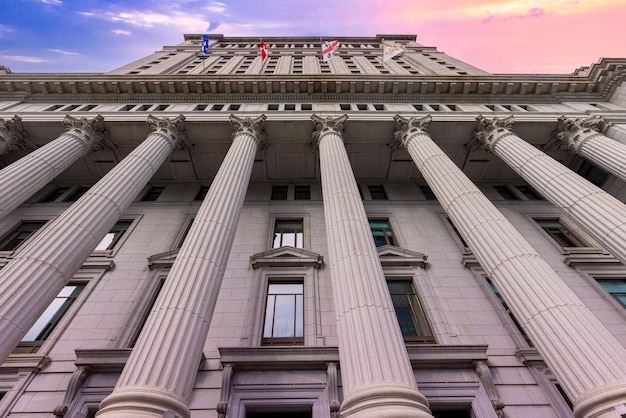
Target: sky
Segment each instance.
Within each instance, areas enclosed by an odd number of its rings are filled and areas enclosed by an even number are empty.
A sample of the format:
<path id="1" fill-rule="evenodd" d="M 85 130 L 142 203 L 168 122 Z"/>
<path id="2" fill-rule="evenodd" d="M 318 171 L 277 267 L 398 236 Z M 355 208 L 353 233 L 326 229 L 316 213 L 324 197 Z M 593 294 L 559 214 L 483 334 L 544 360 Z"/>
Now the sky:
<path id="1" fill-rule="evenodd" d="M 265 0 L 0 0 L 0 63 L 15 72 L 107 72 L 159 50 L 165 45 L 175 45 L 182 42 L 184 33 L 218 33 L 227 36 L 313 36 L 331 40 L 333 36 L 374 36 L 378 34 L 416 34 L 418 43 L 429 46 L 491 73 L 569 74 L 578 68 L 598 62 L 601 57 L 626 57 L 626 0 Z"/>

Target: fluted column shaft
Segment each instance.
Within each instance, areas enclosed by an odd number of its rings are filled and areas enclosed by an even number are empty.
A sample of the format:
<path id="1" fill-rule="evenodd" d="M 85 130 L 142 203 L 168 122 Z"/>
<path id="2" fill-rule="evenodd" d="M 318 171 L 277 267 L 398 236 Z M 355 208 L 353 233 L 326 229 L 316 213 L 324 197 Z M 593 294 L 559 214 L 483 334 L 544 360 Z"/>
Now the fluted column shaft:
<path id="1" fill-rule="evenodd" d="M 424 130 L 430 121 L 430 117 L 406 119 L 396 116 L 397 128 L 396 138 L 403 144 L 442 206 L 472 250 L 489 277 L 494 281 L 503 296 L 574 403 L 576 417 L 615 417 L 614 406 L 626 403 L 626 350 L 510 223 L 434 142 Z"/>
<path id="2" fill-rule="evenodd" d="M 19 206 L 30 197 L 76 161 L 84 156 L 95 146 L 105 139 L 107 135 L 103 128 L 103 117 L 99 115 L 91 120 L 85 118 L 77 119 L 67 116 L 64 121 L 67 131 L 54 140 L 27 155 L 0 171 L 0 219 Z"/>
<path id="3" fill-rule="evenodd" d="M 97 417 L 122 418 L 161 417 L 165 416 L 188 417 L 190 412 L 187 405 L 197 371 L 242 208 L 256 153 L 261 141 L 261 131 L 265 115 L 255 119 L 230 117 L 236 128 L 233 142 L 198 212 L 152 311 L 112 394 L 103 401 Z"/>
<path id="4" fill-rule="evenodd" d="M 152 119 L 154 131 L 134 150 L 77 201 L 28 243 L 0 272 L 0 362 L 4 361 L 21 339 L 108 232 L 171 152 L 182 134 L 167 120 Z M 175 122 L 182 124 L 183 116 Z"/>
<path id="5" fill-rule="evenodd" d="M 621 202 L 600 188 L 592 184 L 514 134 L 510 129 L 514 123 L 514 118 L 488 120 L 482 117 L 478 117 L 476 137 L 485 143 L 487 148 L 500 158 L 543 196 L 576 223 L 614 256 L 626 264 L 626 206 Z"/>
<path id="6" fill-rule="evenodd" d="M 346 115 L 335 119 L 312 116 L 317 129 L 313 138 L 318 142 L 326 228 L 338 331 L 340 364 L 344 394 L 344 399 L 341 409 L 341 417 L 431 417 L 427 400 L 418 390 L 413 372 L 399 327 L 367 218 L 341 135 Z"/>
<path id="7" fill-rule="evenodd" d="M 559 125 L 556 133 L 556 137 L 567 144 L 571 150 L 584 157 L 599 167 L 621 179 L 626 182 L 626 145 L 605 136 L 600 132 L 603 127 L 604 123 L 603 119 L 598 117 L 592 117 L 584 119 L 569 119 L 562 116 L 559 120 Z"/>

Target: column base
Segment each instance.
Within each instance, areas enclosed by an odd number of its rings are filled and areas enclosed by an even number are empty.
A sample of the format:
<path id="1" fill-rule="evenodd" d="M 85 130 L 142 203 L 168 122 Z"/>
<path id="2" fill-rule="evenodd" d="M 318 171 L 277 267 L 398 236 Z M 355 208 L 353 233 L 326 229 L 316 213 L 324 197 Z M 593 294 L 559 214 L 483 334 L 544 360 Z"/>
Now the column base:
<path id="1" fill-rule="evenodd" d="M 114 392 L 102 401 L 100 408 L 96 416 L 98 418 L 190 418 L 190 412 L 187 403 L 182 399 L 168 392 L 147 389 L 145 388 L 128 388 Z"/>
<path id="2" fill-rule="evenodd" d="M 605 387 L 582 396 L 575 402 L 574 409 L 574 416 L 577 418 L 615 418 L 626 417 L 626 386 L 623 384 L 616 384 Z"/>
<path id="3" fill-rule="evenodd" d="M 399 385 L 389 384 L 387 385 L 370 386 L 356 391 L 345 398 L 341 406 L 340 415 L 341 418 L 379 418 L 383 417 L 388 418 L 432 418 L 428 405 L 427 399 L 415 388 Z"/>

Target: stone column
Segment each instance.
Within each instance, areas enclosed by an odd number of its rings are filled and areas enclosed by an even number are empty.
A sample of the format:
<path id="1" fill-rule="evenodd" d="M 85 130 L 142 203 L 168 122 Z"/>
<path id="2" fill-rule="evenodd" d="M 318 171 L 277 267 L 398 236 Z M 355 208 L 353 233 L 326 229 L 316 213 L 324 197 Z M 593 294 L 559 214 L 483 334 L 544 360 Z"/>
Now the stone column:
<path id="1" fill-rule="evenodd" d="M 568 148 L 578 154 L 584 157 L 599 167 L 621 179 L 626 182 L 626 145 L 605 136 L 602 133 L 606 124 L 603 118 L 595 116 L 584 119 L 579 118 L 574 120 L 563 116 L 559 118 L 557 130 L 555 134 L 556 138 L 567 144 Z"/>
<path id="2" fill-rule="evenodd" d="M 66 126 L 67 131 L 54 140 L 27 155 L 0 171 L 0 219 L 19 206 L 30 197 L 76 161 L 84 156 L 97 145 L 107 141 L 108 134 L 104 129 L 103 117 L 99 115 L 90 120 L 85 118 L 77 119 L 67 115 L 63 121 Z M 17 132 L 14 127 L 13 132 Z"/>
<path id="3" fill-rule="evenodd" d="M 0 118 L 0 155 L 12 151 L 29 148 L 34 149 L 36 148 L 29 138 L 28 132 L 24 130 L 21 123 L 21 118 L 16 115 L 10 120 L 5 121 L 4 119 Z"/>
<path id="4" fill-rule="evenodd" d="M 337 118 L 312 116 L 316 128 L 313 137 L 319 149 L 324 208 L 334 300 L 337 317 L 337 331 L 339 342 L 340 365 L 344 395 L 340 417 L 431 417 L 427 400 L 418 390 L 413 372 L 399 327 L 384 275 L 373 240 L 369 224 L 342 139 L 343 124 L 347 119 L 346 115 Z"/>
<path id="5" fill-rule="evenodd" d="M 511 129 L 515 121 L 512 116 L 504 119 L 493 118 L 492 122 L 479 115 L 477 122 L 476 138 L 485 143 L 486 148 L 499 157 L 544 197 L 576 223 L 614 256 L 626 264 L 626 206 L 621 202 L 600 188 L 592 184 L 514 134 Z"/>
<path id="6" fill-rule="evenodd" d="M 406 119 L 396 115 L 396 140 L 405 147 L 442 206 L 472 250 L 487 274 L 495 283 L 503 296 L 574 403 L 576 417 L 617 417 L 615 407 L 626 404 L 626 350 L 609 331 L 589 310 L 560 277 L 495 207 L 432 140 L 425 131 L 431 117 Z"/>
<path id="7" fill-rule="evenodd" d="M 187 403 L 191 394 L 209 327 L 239 219 L 257 150 L 262 142 L 262 126 L 265 119 L 264 114 L 256 119 L 231 117 L 235 130 L 233 142 L 202 204 L 150 315 L 112 394 L 103 401 L 96 417 L 105 418 L 189 417 L 190 413 Z"/>
<path id="8" fill-rule="evenodd" d="M 133 201 L 184 135 L 183 115 L 173 121 L 149 117 L 148 122 L 153 132 L 134 150 L 77 201 L 24 246 L 16 256 L 0 272 L 0 362 L 4 361 L 25 334 L 117 221 L 124 211 Z"/>

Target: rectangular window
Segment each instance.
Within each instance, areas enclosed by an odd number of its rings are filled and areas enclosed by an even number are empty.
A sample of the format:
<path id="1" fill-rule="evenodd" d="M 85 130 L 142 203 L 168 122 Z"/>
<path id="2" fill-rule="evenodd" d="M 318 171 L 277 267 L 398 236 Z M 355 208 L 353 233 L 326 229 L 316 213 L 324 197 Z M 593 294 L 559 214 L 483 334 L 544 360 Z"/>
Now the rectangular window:
<path id="1" fill-rule="evenodd" d="M 76 201 L 86 193 L 90 188 L 91 187 L 84 186 L 80 186 L 72 193 L 66 198 L 63 200 L 68 201 Z"/>
<path id="2" fill-rule="evenodd" d="M 275 185 L 272 187 L 271 200 L 287 200 L 288 194 L 288 186 L 284 185 Z"/>
<path id="3" fill-rule="evenodd" d="M 294 199 L 297 200 L 310 200 L 310 186 L 308 185 L 295 185 L 294 190 Z"/>
<path id="4" fill-rule="evenodd" d="M 585 245 L 573 234 L 564 226 L 557 217 L 552 219 L 534 219 L 537 223 L 545 232 L 549 234 L 551 238 L 563 247 L 584 247 Z"/>
<path id="5" fill-rule="evenodd" d="M 273 243 L 273 248 L 278 248 L 286 246 L 289 246 L 297 248 L 303 248 L 303 219 L 289 219 L 287 220 L 276 220 L 275 223 Z"/>
<path id="6" fill-rule="evenodd" d="M 210 186 L 201 186 L 201 187 L 194 199 L 196 201 L 203 201 L 206 196 L 210 188 Z"/>
<path id="7" fill-rule="evenodd" d="M 519 200 L 519 197 L 514 194 L 507 186 L 501 185 L 497 185 L 492 187 L 506 200 Z"/>
<path id="8" fill-rule="evenodd" d="M 422 193 L 427 200 L 436 200 L 436 197 L 432 190 L 429 186 L 425 185 L 420 185 L 419 187 Z"/>
<path id="9" fill-rule="evenodd" d="M 368 189 L 370 193 L 371 198 L 374 200 L 386 200 L 388 199 L 383 186 L 381 185 L 368 185 Z"/>
<path id="10" fill-rule="evenodd" d="M 117 244 L 129 228 L 133 221 L 129 220 L 119 220 L 113 227 L 105 236 L 95 249 L 96 250 L 103 251 L 112 250 Z"/>
<path id="11" fill-rule="evenodd" d="M 376 248 L 384 245 L 395 245 L 394 237 L 388 219 L 370 219 L 369 222 Z"/>
<path id="12" fill-rule="evenodd" d="M 45 225 L 46 221 L 22 221 L 20 224 L 4 237 L 0 241 L 0 251 L 14 251 L 36 232 Z"/>
<path id="13" fill-rule="evenodd" d="M 489 278 L 485 276 L 485 278 L 490 286 L 492 290 L 503 307 L 506 313 L 510 318 L 517 329 L 530 347 L 534 346 L 532 342 L 510 309 L 501 295 L 498 288 L 495 285 Z"/>
<path id="14" fill-rule="evenodd" d="M 58 199 L 69 190 L 69 187 L 57 187 L 50 193 L 44 197 L 41 201 L 42 202 L 53 202 L 57 200 Z"/>
<path id="15" fill-rule="evenodd" d="M 604 182 L 608 176 L 608 174 L 599 168 L 585 160 L 582 163 L 576 172 L 581 176 L 596 186 L 601 187 Z"/>
<path id="16" fill-rule="evenodd" d="M 164 186 L 151 186 L 144 196 L 142 197 L 141 201 L 156 201 L 165 188 Z"/>
<path id="17" fill-rule="evenodd" d="M 416 293 L 410 280 L 387 280 L 388 287 L 402 334 L 406 341 L 419 342 L 434 342 L 433 334 L 427 321 Z"/>
<path id="18" fill-rule="evenodd" d="M 67 284 L 26 334 L 14 352 L 17 353 L 32 353 L 36 352 L 43 342 L 47 339 L 74 302 L 87 285 L 83 283 Z"/>
<path id="19" fill-rule="evenodd" d="M 304 343 L 304 319 L 303 296 L 303 282 L 270 282 L 268 286 L 266 309 L 263 333 L 262 344 L 267 345 L 300 345 Z"/>
<path id="20" fill-rule="evenodd" d="M 613 278 L 609 279 L 596 279 L 598 283 L 602 286 L 604 290 L 612 296 L 622 304 L 622 306 L 626 307 L 626 278 Z"/>
<path id="21" fill-rule="evenodd" d="M 542 199 L 540 195 L 536 192 L 529 186 L 516 186 L 519 191 L 529 200 L 540 200 Z"/>

